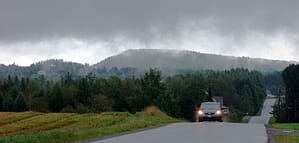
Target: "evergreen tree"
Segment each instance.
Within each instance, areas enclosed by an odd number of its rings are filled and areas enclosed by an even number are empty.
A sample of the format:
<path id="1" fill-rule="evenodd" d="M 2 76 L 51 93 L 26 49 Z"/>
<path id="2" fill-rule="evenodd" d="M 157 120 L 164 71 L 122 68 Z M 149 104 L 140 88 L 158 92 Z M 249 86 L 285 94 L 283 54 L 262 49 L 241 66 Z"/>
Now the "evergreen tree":
<path id="1" fill-rule="evenodd" d="M 143 100 L 144 106 L 149 106 L 147 105 L 153 104 L 158 101 L 155 100 L 162 94 L 163 86 L 161 82 L 161 75 L 160 71 L 154 69 L 150 69 L 149 71 L 145 73 L 143 77 L 141 79 L 141 86 L 145 102 Z"/>
<path id="2" fill-rule="evenodd" d="M 63 97 L 60 85 L 56 83 L 53 88 L 51 94 L 49 96 L 49 105 L 50 111 L 55 112 L 57 112 L 61 110 L 65 105 L 65 101 Z"/>
<path id="3" fill-rule="evenodd" d="M 285 82 L 286 90 L 286 105 L 285 109 L 286 115 L 285 120 L 288 122 L 298 122 L 299 120 L 299 79 L 299 65 L 290 65 L 284 70 L 282 74 L 284 82 Z"/>
<path id="4" fill-rule="evenodd" d="M 27 108 L 27 104 L 23 95 L 21 94 L 19 94 L 15 100 L 14 104 L 13 111 L 22 112 L 22 111 L 26 111 L 28 107 Z"/>

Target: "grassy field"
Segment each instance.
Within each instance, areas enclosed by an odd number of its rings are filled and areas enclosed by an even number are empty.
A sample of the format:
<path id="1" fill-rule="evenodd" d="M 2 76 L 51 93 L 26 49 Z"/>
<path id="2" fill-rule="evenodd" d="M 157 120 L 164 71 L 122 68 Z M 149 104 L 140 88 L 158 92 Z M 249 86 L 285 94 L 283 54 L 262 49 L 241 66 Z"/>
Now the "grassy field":
<path id="1" fill-rule="evenodd" d="M 276 123 L 276 119 L 273 117 L 271 117 L 269 123 L 269 127 L 274 128 L 280 129 L 284 129 L 299 130 L 299 123 Z M 299 136 L 297 135 L 275 135 L 274 138 L 278 143 L 299 143 Z"/>
<path id="2" fill-rule="evenodd" d="M 0 112 L 0 143 L 48 143 L 61 143 L 78 141 L 88 139 L 88 138 L 99 137 L 105 136 L 133 130 L 157 125 L 166 123 L 177 122 L 179 121 L 168 116 L 161 112 L 157 108 L 151 107 L 142 112 L 137 113 L 133 115 L 129 113 L 123 112 L 110 112 L 98 114 L 85 114 L 63 113 L 48 113 L 26 112 L 19 113 L 7 112 Z"/>
<path id="3" fill-rule="evenodd" d="M 268 124 L 269 124 L 269 127 L 273 128 L 282 129 L 286 129 L 299 130 L 299 123 L 277 123 L 275 118 L 273 117 L 271 117 Z"/>
<path id="4" fill-rule="evenodd" d="M 277 135 L 273 137 L 275 138 L 275 140 L 279 143 L 299 143 L 299 136 L 291 135 Z"/>
<path id="5" fill-rule="evenodd" d="M 288 129 L 299 130 L 299 123 L 275 123 L 270 125 L 272 126 L 270 127 L 283 129 Z"/>

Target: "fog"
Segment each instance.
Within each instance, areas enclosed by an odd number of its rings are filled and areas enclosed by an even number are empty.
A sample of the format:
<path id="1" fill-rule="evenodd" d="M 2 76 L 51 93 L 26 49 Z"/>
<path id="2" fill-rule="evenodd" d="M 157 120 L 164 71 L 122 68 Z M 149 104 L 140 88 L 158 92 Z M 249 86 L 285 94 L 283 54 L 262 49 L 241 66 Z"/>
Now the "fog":
<path id="1" fill-rule="evenodd" d="M 298 8 L 299 2 L 292 0 L 265 0 L 257 1 L 229 0 L 224 2 L 213 0 L 208 1 L 202 0 L 188 0 L 184 1 L 174 0 L 154 0 L 150 1 L 144 0 L 87 0 L 83 1 L 75 0 L 55 0 L 51 1 L 29 0 L 24 1 L 10 0 L 2 0 L 0 4 L 0 63 L 9 64 L 16 64 L 25 66 L 38 61 L 53 58 L 82 63 L 94 64 L 108 57 L 129 49 L 140 49 L 144 48 L 155 49 L 169 49 L 190 50 L 205 53 L 211 53 L 225 55 L 253 57 L 271 59 L 299 61 L 299 52 L 298 48 L 299 42 L 299 31 L 297 25 L 299 25 Z"/>

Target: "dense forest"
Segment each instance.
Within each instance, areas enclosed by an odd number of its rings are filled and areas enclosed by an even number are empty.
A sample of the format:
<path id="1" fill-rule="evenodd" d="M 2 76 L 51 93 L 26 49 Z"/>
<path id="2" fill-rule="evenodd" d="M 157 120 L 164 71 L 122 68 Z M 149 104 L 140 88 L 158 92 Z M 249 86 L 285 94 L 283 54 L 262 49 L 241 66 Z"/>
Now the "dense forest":
<path id="1" fill-rule="evenodd" d="M 75 112 L 79 113 L 94 112 L 117 111 L 127 111 L 133 113 L 140 111 L 146 107 L 152 105 L 158 106 L 161 110 L 174 117 L 193 120 L 196 107 L 202 102 L 207 100 L 211 96 L 222 96 L 224 100 L 224 105 L 229 107 L 233 117 L 237 121 L 245 114 L 255 115 L 263 103 L 263 101 L 266 96 L 265 89 L 263 85 L 263 77 L 261 73 L 244 69 L 234 69 L 220 72 L 210 71 L 188 74 L 182 74 L 166 77 L 161 77 L 161 72 L 155 69 L 150 69 L 142 75 L 138 77 L 123 78 L 116 76 L 104 77 L 100 77 L 90 73 L 85 76 L 74 78 L 71 73 L 67 73 L 58 80 L 48 80 L 42 75 L 35 78 L 29 78 L 14 76 L 10 76 L 0 79 L 0 111 L 25 111 L 29 110 L 43 112 Z"/>
<path id="2" fill-rule="evenodd" d="M 276 105 L 274 112 L 279 122 L 299 122 L 299 65 L 297 65 L 291 64 L 293 65 L 289 65 L 282 73 L 283 80 L 285 84 L 285 102 L 281 102 L 280 104 Z"/>
<path id="3" fill-rule="evenodd" d="M 24 66 L 24 67 L 16 65 L 15 64 L 6 66 L 7 65 L 0 64 L 0 78 L 4 78 L 8 76 L 9 75 L 12 77 L 18 76 L 20 78 L 24 77 L 28 77 L 29 79 L 33 79 L 38 78 L 41 76 L 48 80 L 60 80 L 61 75 L 71 74 L 73 78 L 77 78 L 81 76 L 87 75 L 87 74 L 93 72 L 96 76 L 107 77 L 111 76 L 128 77 L 135 75 L 135 76 L 141 74 L 136 68 L 130 67 L 119 68 L 115 67 L 109 68 L 104 67 L 98 68 L 94 68 L 94 67 L 87 64 L 82 64 L 71 62 L 67 62 L 62 60 L 56 59 L 50 59 L 52 60 L 48 60 L 39 62 L 32 64 L 29 66 Z"/>
<path id="4" fill-rule="evenodd" d="M 266 73 L 263 74 L 264 78 L 264 84 L 266 88 L 269 92 L 271 92 L 272 95 L 279 96 L 285 93 L 285 86 L 284 81 L 282 76 L 282 72 L 277 72 L 278 71 L 274 72 Z"/>

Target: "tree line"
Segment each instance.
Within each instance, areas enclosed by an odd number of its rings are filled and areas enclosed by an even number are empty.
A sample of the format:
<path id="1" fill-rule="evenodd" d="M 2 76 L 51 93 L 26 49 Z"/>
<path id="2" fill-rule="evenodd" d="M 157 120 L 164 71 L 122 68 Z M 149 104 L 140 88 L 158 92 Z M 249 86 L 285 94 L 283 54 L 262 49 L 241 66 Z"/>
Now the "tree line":
<path id="1" fill-rule="evenodd" d="M 224 105 L 229 107 L 233 117 L 237 122 L 245 114 L 256 114 L 261 106 L 266 95 L 263 83 L 263 78 L 262 74 L 256 71 L 250 71 L 246 69 L 235 69 L 224 71 L 210 71 L 187 74 L 181 74 L 165 77 L 161 77 L 161 72 L 155 69 L 150 69 L 142 75 L 138 77 L 123 78 L 116 76 L 104 77 L 99 77 L 91 73 L 85 76 L 79 77 L 74 77 L 69 73 L 61 77 L 59 81 L 54 81 L 46 80 L 43 76 L 33 79 L 15 76 L 13 77 L 9 76 L 5 78 L 0 79 L 0 111 L 24 111 L 55 112 L 74 112 L 78 113 L 116 111 L 124 111 L 134 113 L 143 110 L 146 106 L 154 105 L 173 117 L 193 120 L 195 109 L 203 102 L 208 100 L 210 96 L 222 96 L 224 100 Z"/>
<path id="2" fill-rule="evenodd" d="M 281 75 L 283 79 L 285 87 L 285 89 L 284 90 L 280 90 L 280 92 L 278 95 L 278 102 L 274 107 L 274 115 L 276 118 L 278 123 L 279 122 L 298 122 L 299 120 L 299 65 L 291 64 L 286 68 L 282 71 Z M 282 95 L 286 95 L 282 97 L 281 98 Z"/>
<path id="3" fill-rule="evenodd" d="M 267 90 L 272 94 L 276 96 L 277 96 L 283 92 L 285 91 L 285 86 L 284 81 L 282 75 L 282 71 L 280 72 L 276 71 L 274 72 L 268 73 L 264 73 L 264 84 Z"/>

